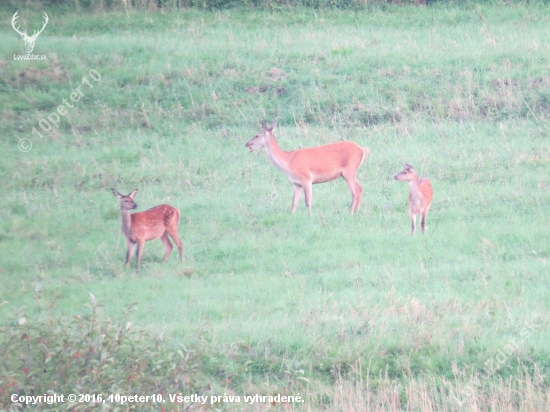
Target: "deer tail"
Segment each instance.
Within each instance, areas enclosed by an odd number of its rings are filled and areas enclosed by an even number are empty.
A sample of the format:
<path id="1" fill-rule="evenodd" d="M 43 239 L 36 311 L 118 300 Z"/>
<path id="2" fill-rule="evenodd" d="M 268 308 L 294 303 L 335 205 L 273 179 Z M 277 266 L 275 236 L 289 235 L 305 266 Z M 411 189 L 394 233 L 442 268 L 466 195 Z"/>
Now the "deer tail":
<path id="1" fill-rule="evenodd" d="M 362 164 L 367 156 L 370 154 L 370 150 L 366 147 L 363 147 L 363 157 L 361 163 Z"/>

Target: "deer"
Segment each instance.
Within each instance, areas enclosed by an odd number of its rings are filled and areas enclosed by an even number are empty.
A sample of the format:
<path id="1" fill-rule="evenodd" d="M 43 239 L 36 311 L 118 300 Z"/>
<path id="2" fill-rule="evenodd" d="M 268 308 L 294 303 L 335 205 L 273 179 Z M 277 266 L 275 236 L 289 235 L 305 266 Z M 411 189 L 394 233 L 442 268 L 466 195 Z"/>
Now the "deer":
<path id="1" fill-rule="evenodd" d="M 122 220 L 122 231 L 127 241 L 126 266 L 129 266 L 134 247 L 137 244 L 136 256 L 138 272 L 141 264 L 141 258 L 145 242 L 151 240 L 160 239 L 165 247 L 164 262 L 167 260 L 173 248 L 168 236 L 169 235 L 176 244 L 179 252 L 180 260 L 184 262 L 183 250 L 183 246 L 181 241 L 178 236 L 178 226 L 180 215 L 179 209 L 166 204 L 162 204 L 145 211 L 131 214 L 129 210 L 135 210 L 139 206 L 135 203 L 134 198 L 139 189 L 137 189 L 125 196 L 112 188 L 111 189 L 114 195 L 120 200 L 120 204 Z"/>
<path id="2" fill-rule="evenodd" d="M 433 190 L 431 183 L 427 178 L 419 178 L 417 172 L 411 165 L 405 164 L 402 172 L 394 176 L 394 179 L 398 181 L 408 181 L 410 192 L 408 201 L 409 207 L 409 214 L 411 222 L 411 235 L 414 235 L 416 228 L 416 215 L 421 213 L 421 230 L 423 234 L 426 227 L 426 217 L 432 202 Z"/>
<path id="3" fill-rule="evenodd" d="M 45 28 L 49 20 L 48 14 L 44 13 L 44 22 L 42 28 L 38 31 L 34 30 L 32 36 L 27 35 L 27 31 L 21 32 L 19 28 L 20 27 L 16 27 L 16 21 L 19 16 L 18 15 L 19 11 L 17 11 L 13 16 L 11 21 L 13 29 L 19 34 L 24 41 L 26 50 L 28 54 L 31 54 L 34 48 L 36 40 Z"/>
<path id="4" fill-rule="evenodd" d="M 305 194 L 305 203 L 308 209 L 309 215 L 311 215 L 312 185 L 332 181 L 341 177 L 345 180 L 352 195 L 350 214 L 359 211 L 362 199 L 363 189 L 356 178 L 358 169 L 368 155 L 370 151 L 349 140 L 315 147 L 298 149 L 288 152 L 282 150 L 278 145 L 273 134 L 277 127 L 278 121 L 274 121 L 269 128 L 263 122 L 261 131 L 245 144 L 250 152 L 265 147 L 267 155 L 273 164 L 284 173 L 294 186 L 294 194 L 292 202 L 292 214 L 296 209 L 303 190 Z"/>

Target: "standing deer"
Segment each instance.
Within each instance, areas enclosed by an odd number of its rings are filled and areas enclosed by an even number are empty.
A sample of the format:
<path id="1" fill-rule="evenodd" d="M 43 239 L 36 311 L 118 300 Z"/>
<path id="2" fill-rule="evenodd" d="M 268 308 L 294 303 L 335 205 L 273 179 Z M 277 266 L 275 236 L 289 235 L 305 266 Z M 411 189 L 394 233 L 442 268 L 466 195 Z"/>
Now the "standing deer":
<path id="1" fill-rule="evenodd" d="M 113 193 L 120 201 L 122 220 L 122 231 L 127 240 L 126 266 L 129 266 L 131 257 L 134 247 L 137 244 L 136 258 L 138 271 L 140 268 L 140 262 L 145 242 L 159 238 L 164 245 L 165 249 L 164 262 L 168 259 L 173 247 L 168 237 L 168 234 L 173 239 L 177 246 L 181 261 L 184 260 L 182 243 L 178 236 L 178 226 L 180 214 L 178 209 L 166 204 L 159 205 L 143 212 L 139 212 L 130 214 L 130 210 L 137 209 L 138 205 L 133 200 L 138 190 L 138 188 L 126 196 L 122 195 L 114 189 L 111 189 Z"/>
<path id="2" fill-rule="evenodd" d="M 303 189 L 305 193 L 305 202 L 311 216 L 312 184 L 322 183 L 332 181 L 342 176 L 348 185 L 352 198 L 350 213 L 358 212 L 362 199 L 363 189 L 356 179 L 357 171 L 370 151 L 351 141 L 346 141 L 310 148 L 299 149 L 288 152 L 282 150 L 278 145 L 273 135 L 277 125 L 277 120 L 268 129 L 264 123 L 260 132 L 244 145 L 251 151 L 265 147 L 268 157 L 275 166 L 284 172 L 287 177 L 294 186 L 294 194 L 292 204 L 292 214 L 295 211 Z"/>
<path id="3" fill-rule="evenodd" d="M 400 181 L 408 181 L 410 191 L 408 203 L 409 203 L 409 214 L 411 222 L 411 235 L 414 235 L 416 228 L 416 214 L 422 214 L 421 225 L 421 230 L 424 234 L 426 218 L 432 201 L 433 189 L 430 181 L 426 178 L 418 178 L 418 175 L 415 169 L 406 163 L 402 172 L 394 176 L 394 179 Z"/>
<path id="4" fill-rule="evenodd" d="M 29 36 L 26 30 L 23 32 L 20 31 L 19 27 L 16 27 L 16 21 L 19 16 L 18 15 L 19 11 L 15 11 L 17 12 L 13 15 L 11 23 L 13 28 L 21 37 L 24 40 L 27 53 L 31 54 L 34 48 L 36 40 L 45 28 L 49 20 L 48 14 L 44 13 L 44 22 L 42 28 L 38 31 L 34 30 L 33 35 Z"/>

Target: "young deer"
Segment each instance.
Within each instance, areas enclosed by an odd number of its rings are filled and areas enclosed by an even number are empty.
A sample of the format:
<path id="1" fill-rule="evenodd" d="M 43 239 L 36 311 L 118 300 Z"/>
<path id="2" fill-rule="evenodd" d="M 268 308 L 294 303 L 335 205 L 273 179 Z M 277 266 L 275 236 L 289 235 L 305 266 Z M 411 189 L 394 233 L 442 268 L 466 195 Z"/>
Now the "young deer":
<path id="1" fill-rule="evenodd" d="M 422 214 L 421 225 L 421 230 L 424 234 L 426 217 L 428 213 L 432 200 L 433 191 L 431 183 L 427 178 L 418 178 L 418 175 L 415 169 L 406 163 L 404 170 L 400 173 L 394 176 L 394 179 L 400 181 L 408 181 L 410 190 L 409 199 L 409 214 L 411 222 L 411 235 L 414 235 L 416 228 L 416 214 Z"/>
<path id="2" fill-rule="evenodd" d="M 138 188 L 126 196 L 122 195 L 114 189 L 111 189 L 113 193 L 120 201 L 122 220 L 122 231 L 127 240 L 126 266 L 129 266 L 131 257 L 134 247 L 137 244 L 136 258 L 138 271 L 140 268 L 141 257 L 145 242 L 159 238 L 164 245 L 165 249 L 164 262 L 169 256 L 173 247 L 168 237 L 168 235 L 173 239 L 177 246 L 181 261 L 184 260 L 182 243 L 178 236 L 178 226 L 180 214 L 178 209 L 166 204 L 163 204 L 142 212 L 130 214 L 130 210 L 137 209 L 138 205 L 133 201 L 134 197 L 138 190 Z"/>
<path id="3" fill-rule="evenodd" d="M 292 213 L 294 213 L 303 189 L 305 193 L 305 202 L 311 216 L 312 184 L 322 183 L 332 181 L 342 176 L 348 185 L 352 198 L 350 213 L 358 212 L 362 199 L 363 189 L 356 179 L 357 171 L 368 154 L 369 150 L 361 147 L 354 142 L 346 141 L 310 148 L 300 149 L 288 152 L 282 150 L 278 145 L 273 135 L 277 125 L 277 120 L 268 129 L 264 123 L 260 132 L 244 145 L 251 151 L 264 147 L 271 162 L 278 168 L 283 171 L 294 187 L 294 194 L 292 204 Z"/>

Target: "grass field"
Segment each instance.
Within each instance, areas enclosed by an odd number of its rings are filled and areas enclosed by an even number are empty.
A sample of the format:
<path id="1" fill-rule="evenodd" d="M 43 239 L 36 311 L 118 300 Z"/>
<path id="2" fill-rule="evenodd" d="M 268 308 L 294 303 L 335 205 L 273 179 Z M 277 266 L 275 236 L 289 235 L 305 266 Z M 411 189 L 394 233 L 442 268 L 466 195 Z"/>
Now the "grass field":
<path id="1" fill-rule="evenodd" d="M 361 12 L 299 9 L 261 10 L 73 13 L 60 8 L 47 9 L 51 21 L 36 42 L 34 54 L 47 54 L 46 61 L 15 61 L 13 54 L 24 54 L 24 43 L 11 27 L 12 8 L 0 8 L 0 135 L 0 214 L 0 323 L 9 329 L 24 310 L 29 318 L 48 305 L 69 316 L 87 313 L 92 292 L 105 316 L 116 317 L 133 302 L 138 306 L 131 319 L 141 327 L 163 337 L 163 347 L 192 347 L 200 360 L 198 380 L 213 394 L 301 394 L 306 402 L 282 405 L 217 403 L 219 409 L 256 410 L 275 409 L 349 411 L 507 410 L 542 411 L 550 405 L 548 326 L 550 308 L 548 274 L 550 215 L 550 11 L 546 6 L 501 4 L 492 6 L 374 7 Z M 290 214 L 293 186 L 268 160 L 264 151 L 249 153 L 243 145 L 259 131 L 261 122 L 279 120 L 276 138 L 285 151 L 350 139 L 372 151 L 357 175 L 365 190 L 361 212 L 349 216 L 350 195 L 344 180 L 313 186 L 313 213 L 310 217 L 302 200 L 295 215 Z M 180 230 L 186 261 L 179 263 L 176 249 L 164 265 L 161 241 L 147 242 L 140 272 L 124 268 L 125 240 L 120 230 L 120 210 L 110 188 L 126 193 L 138 188 L 139 211 L 167 202 L 181 210 Z M 392 180 L 406 161 L 434 185 L 434 199 L 427 222 L 427 234 L 411 237 L 407 208 L 408 185 Z M 53 127 L 51 114 L 80 86 L 81 97 Z M 21 8 L 21 26 L 39 27 L 43 10 Z M 33 145 L 26 153 L 17 148 L 24 137 Z M 11 374 L 5 361 L 0 374 Z"/>

